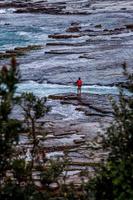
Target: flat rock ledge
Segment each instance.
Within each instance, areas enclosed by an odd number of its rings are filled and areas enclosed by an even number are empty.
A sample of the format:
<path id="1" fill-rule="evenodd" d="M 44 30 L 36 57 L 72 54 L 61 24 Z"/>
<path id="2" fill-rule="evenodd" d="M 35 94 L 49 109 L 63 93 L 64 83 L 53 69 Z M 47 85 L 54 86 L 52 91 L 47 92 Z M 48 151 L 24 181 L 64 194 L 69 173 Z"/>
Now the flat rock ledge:
<path id="1" fill-rule="evenodd" d="M 108 154 L 108 152 L 103 151 L 102 146 L 102 135 L 104 134 L 105 130 L 110 124 L 113 119 L 111 106 L 107 95 L 96 95 L 84 94 L 80 97 L 73 93 L 67 94 L 50 95 L 47 100 L 53 101 L 60 102 L 61 105 L 66 107 L 71 105 L 75 106 L 73 107 L 80 112 L 84 113 L 85 118 L 81 120 L 70 119 L 66 120 L 65 118 L 60 119 L 56 118 L 42 119 L 41 123 L 45 121 L 44 126 L 41 126 L 42 130 L 38 129 L 37 134 L 40 142 L 39 143 L 44 152 L 47 159 L 54 159 L 58 157 L 62 158 L 66 155 L 69 161 L 67 168 L 66 167 L 67 174 L 66 183 L 74 182 L 75 184 L 80 185 L 83 179 L 85 181 L 95 173 L 95 169 L 100 165 L 101 161 L 105 160 Z M 31 144 L 26 133 L 22 133 L 20 136 L 20 145 L 26 149 L 31 148 Z M 62 181 L 63 174 L 65 174 L 66 172 L 64 172 L 60 178 Z"/>
<path id="2" fill-rule="evenodd" d="M 4 52 L 0 52 L 0 59 L 4 59 L 13 57 L 13 56 L 17 57 L 15 56 L 19 57 L 17 56 L 22 56 L 26 54 L 31 51 L 38 50 L 42 48 L 42 45 L 29 45 L 25 47 L 17 47 L 13 49 L 9 50 L 7 50 Z"/>
<path id="3" fill-rule="evenodd" d="M 91 118 L 87 120 L 96 121 L 99 117 L 100 122 L 102 118 L 107 118 L 105 117 L 112 119 L 113 113 L 111 103 L 109 99 L 109 95 L 105 95 L 91 94 L 87 94 L 85 93 L 80 96 L 82 97 L 75 95 L 77 94 L 71 93 L 69 94 L 63 94 L 51 95 L 47 98 L 54 100 L 60 100 L 60 103 L 63 104 L 72 104 L 76 106 L 76 110 L 84 112 L 86 116 L 90 116 Z M 117 100 L 117 96 L 113 96 L 115 100 L 116 98 Z"/>
<path id="4" fill-rule="evenodd" d="M 65 1 L 61 1 L 57 2 L 53 1 L 54 2 L 50 1 L 50 2 L 46 0 L 40 1 L 32 1 L 32 0 L 29 2 L 22 0 L 24 1 L 11 1 L 7 2 L 3 0 L 4 1 L 0 2 L 0 8 L 9 8 L 11 7 L 16 8 L 16 13 L 39 13 L 56 14 L 87 14 L 87 7 L 91 4 L 87 2 L 89 1 L 85 1 L 83 2 L 82 0 L 77 2 L 70 1 L 70 2 Z M 73 5 L 76 8 L 78 9 L 73 9 Z"/>

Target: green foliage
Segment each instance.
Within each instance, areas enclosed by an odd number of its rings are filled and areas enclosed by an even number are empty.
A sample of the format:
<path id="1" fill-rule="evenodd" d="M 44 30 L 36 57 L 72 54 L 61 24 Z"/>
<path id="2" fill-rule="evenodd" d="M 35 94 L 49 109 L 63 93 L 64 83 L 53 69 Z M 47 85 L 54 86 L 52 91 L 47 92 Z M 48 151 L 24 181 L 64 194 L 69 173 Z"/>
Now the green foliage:
<path id="1" fill-rule="evenodd" d="M 14 99 L 14 94 L 16 87 L 17 86 L 15 86 L 18 81 L 17 74 L 18 76 L 18 71 L 16 67 L 16 62 L 15 58 L 12 58 L 11 63 L 11 67 L 8 68 L 5 66 L 4 65 L 0 72 L 0 176 L 5 173 L 5 170 L 10 168 L 11 166 L 11 160 L 14 150 L 14 143 L 17 143 L 18 141 L 18 132 L 20 131 L 21 127 L 21 125 L 19 121 L 11 119 L 9 119 L 9 115 L 11 111 L 14 104 L 13 97 Z"/>
<path id="2" fill-rule="evenodd" d="M 11 63 L 11 67 L 3 66 L 0 72 L 0 119 L 2 119 L 6 120 L 11 111 L 13 104 L 13 97 L 16 89 L 16 85 L 18 82 L 19 73 L 18 69 L 16 65 L 16 59 L 14 58 L 12 58 Z"/>
<path id="3" fill-rule="evenodd" d="M 48 107 L 46 106 L 45 105 L 47 99 L 46 98 L 46 97 L 41 98 L 37 97 L 32 93 L 23 93 L 20 98 L 20 104 L 22 108 L 25 113 L 26 117 L 28 117 L 32 118 L 39 119 L 39 118 L 44 116 L 44 114 L 48 112 Z"/>
<path id="4" fill-rule="evenodd" d="M 50 109 L 46 106 L 46 98 L 39 98 L 30 93 L 23 93 L 21 97 L 18 98 L 18 103 L 21 107 L 23 111 L 25 122 L 30 133 L 29 136 L 31 141 L 30 146 L 31 158 L 27 163 L 26 158 L 26 152 L 23 153 L 23 159 L 21 156 L 17 158 L 17 152 L 18 146 L 22 150 L 19 144 L 19 134 L 21 130 L 21 123 L 17 120 L 10 119 L 9 116 L 14 105 L 14 94 L 16 89 L 16 85 L 19 81 L 19 74 L 16 65 L 16 61 L 13 57 L 10 68 L 4 65 L 0 72 L 0 199 L 5 200 L 74 200 L 133 200 L 133 136 L 132 132 L 133 128 L 133 96 L 125 96 L 123 93 L 123 89 L 120 90 L 119 102 L 117 103 L 112 99 L 111 99 L 114 112 L 114 121 L 107 131 L 103 139 L 103 148 L 110 152 L 108 158 L 99 170 L 95 177 L 85 185 L 84 183 L 78 189 L 74 184 L 66 185 L 66 177 L 64 176 L 64 181 L 62 185 L 60 185 L 58 179 L 62 172 L 66 170 L 65 167 L 68 163 L 67 159 L 58 160 L 48 160 L 45 155 L 43 148 L 39 146 L 39 141 L 37 138 L 37 125 L 38 119 L 44 116 Z M 128 78 L 127 84 L 121 85 L 132 93 L 133 91 L 133 75 L 128 73 L 126 67 L 126 62 L 122 65 L 125 70 L 125 74 Z M 33 175 L 34 171 L 38 173 L 41 186 L 36 185 Z M 50 188 L 50 183 L 57 183 L 58 189 L 55 191 Z M 42 154 L 38 156 L 38 153 Z M 41 161 L 39 160 L 41 156 Z"/>
<path id="5" fill-rule="evenodd" d="M 49 107 L 45 105 L 47 100 L 46 97 L 42 98 L 37 97 L 32 93 L 23 93 L 18 99 L 18 103 L 21 107 L 23 111 L 24 118 L 28 129 L 30 130 L 31 134 L 35 136 L 36 123 L 38 119 L 42 117 L 49 111 Z"/>
<path id="6" fill-rule="evenodd" d="M 13 183 L 12 181 L 8 180 L 5 187 L 3 187 L 3 189 L 1 193 L 0 194 L 0 199 L 5 200 L 48 200 L 49 197 L 47 193 L 45 192 L 39 191 L 35 185 L 33 184 L 24 184 L 26 183 L 21 184 L 21 188 L 16 182 Z"/>
<path id="7" fill-rule="evenodd" d="M 0 121 L 0 171 L 3 172 L 3 170 L 10 168 L 10 164 L 12 157 L 12 155 L 14 151 L 14 145 L 17 144 L 18 140 L 18 134 L 21 129 L 21 125 L 19 121 L 10 119 L 6 121 Z"/>
<path id="8" fill-rule="evenodd" d="M 25 122 L 27 127 L 26 128 L 30 133 L 29 137 L 32 139 L 32 144 L 33 144 L 31 152 L 32 161 L 31 164 L 31 169 L 33 168 L 34 164 L 34 158 L 40 149 L 39 145 L 39 141 L 37 137 L 37 120 L 45 115 L 49 110 L 49 109 L 45 104 L 47 99 L 45 97 L 43 98 L 36 97 L 33 93 L 24 93 L 19 97 L 17 99 L 17 103 L 19 104 L 23 111 L 24 119 Z"/>
<path id="9" fill-rule="evenodd" d="M 29 180 L 29 177 L 28 176 L 30 175 L 29 170 L 29 166 L 26 164 L 25 159 L 14 159 L 12 165 L 12 170 L 14 177 L 18 182 L 19 183 L 23 182 L 24 183 Z"/>
<path id="10" fill-rule="evenodd" d="M 44 171 L 42 172 L 41 177 L 41 181 L 43 185 L 49 185 L 50 183 L 57 182 L 57 180 L 59 176 L 63 172 L 65 165 L 65 163 L 63 159 L 62 161 L 58 159 L 56 160 L 50 160 L 48 161 Z"/>
<path id="11" fill-rule="evenodd" d="M 125 63 L 124 66 L 125 70 L 125 74 L 128 78 L 126 85 L 126 89 L 131 92 L 129 96 L 125 96 L 122 89 L 120 89 L 119 102 L 117 103 L 112 99 L 112 104 L 114 112 L 114 121 L 110 127 L 108 128 L 106 133 L 104 137 L 103 144 L 104 149 L 110 152 L 106 163 L 102 167 L 99 171 L 95 178 L 87 185 L 86 189 L 88 193 L 88 197 L 91 193 L 93 200 L 122 200 L 126 199 L 131 200 L 133 199 L 133 132 L 132 134 L 133 128 L 133 98 L 132 94 L 133 90 L 133 74 L 129 75 L 126 70 Z"/>
<path id="12" fill-rule="evenodd" d="M 0 95 L 3 95 L 11 93 L 14 94 L 14 93 L 16 89 L 16 84 L 18 83 L 19 79 L 19 71 L 17 67 L 16 59 L 13 57 L 11 60 L 11 65 L 12 66 L 8 67 L 4 65 L 1 70 L 0 73 Z"/>
<path id="13" fill-rule="evenodd" d="M 46 98 L 39 98 L 35 96 L 31 93 L 23 93 L 21 97 L 18 98 L 14 97 L 16 85 L 19 81 L 19 75 L 18 70 L 16 66 L 16 61 L 13 57 L 10 67 L 4 66 L 0 71 L 0 199 L 5 200 L 41 200 L 48 200 L 51 196 L 54 198 L 51 194 L 47 188 L 42 188 L 50 183 L 57 182 L 57 179 L 62 172 L 64 168 L 64 162 L 58 160 L 48 161 L 45 156 L 45 153 L 42 147 L 39 146 L 39 139 L 37 139 L 37 129 L 36 131 L 37 120 L 45 115 L 50 109 L 45 105 L 46 101 Z M 20 121 L 12 119 L 8 116 L 11 114 L 12 109 L 16 102 L 20 105 L 23 111 L 24 116 L 27 127 L 30 131 L 29 137 L 29 141 L 31 141 L 30 148 L 31 157 L 27 162 L 26 158 L 27 148 L 24 152 L 22 147 L 19 143 L 19 135 L 22 130 Z M 35 173 L 39 173 L 40 179 L 40 183 L 43 182 L 41 186 L 36 185 L 36 182 L 33 175 Z M 41 153 L 41 162 L 39 159 L 38 153 Z M 21 150 L 23 154 L 19 154 Z M 35 159 L 38 158 L 38 160 Z"/>
<path id="14" fill-rule="evenodd" d="M 61 192 L 62 200 L 87 200 L 87 199 L 91 200 L 91 197 L 90 199 L 85 189 L 85 184 L 83 181 L 81 185 L 76 185 L 72 182 L 68 184 L 62 184 L 61 187 Z"/>

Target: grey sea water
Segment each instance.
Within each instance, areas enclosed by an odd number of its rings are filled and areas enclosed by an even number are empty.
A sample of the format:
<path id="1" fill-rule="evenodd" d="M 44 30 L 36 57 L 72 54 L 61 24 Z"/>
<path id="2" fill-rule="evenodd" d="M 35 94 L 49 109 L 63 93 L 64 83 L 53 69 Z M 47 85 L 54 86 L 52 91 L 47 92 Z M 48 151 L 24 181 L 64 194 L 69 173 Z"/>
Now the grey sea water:
<path id="1" fill-rule="evenodd" d="M 76 87 L 72 85 L 67 85 L 49 84 L 41 84 L 31 81 L 29 82 L 18 84 L 17 94 L 19 94 L 23 92 L 32 92 L 36 95 L 41 97 L 50 95 L 54 94 L 69 93 L 76 93 Z M 118 88 L 117 87 L 101 86 L 94 85 L 92 86 L 83 86 L 82 91 L 83 93 L 96 94 L 118 94 L 119 92 Z"/>
<path id="2" fill-rule="evenodd" d="M 3 51 L 8 49 L 12 49 L 17 46 L 17 47 L 21 46 L 19 47 L 35 44 L 41 44 L 41 45 L 45 44 L 50 41 L 52 40 L 48 38 L 49 33 L 50 34 L 57 33 L 61 33 L 64 31 L 65 27 L 67 27 L 73 22 L 78 20 L 80 21 L 84 21 L 86 17 L 80 16 L 59 16 L 43 14 L 17 14 L 13 13 L 14 9 L 0 9 L 0 51 Z M 86 19 L 87 21 L 87 16 Z"/>
<path id="3" fill-rule="evenodd" d="M 74 22 L 78 22 L 82 23 L 82 25 L 86 24 L 91 23 L 91 16 L 73 15 L 59 15 L 35 14 L 15 14 L 13 9 L 0 9 L 0 52 L 5 51 L 9 49 L 13 49 L 15 47 L 21 47 L 36 44 L 44 45 L 53 40 L 47 37 L 49 34 L 58 33 L 62 33 Z M 76 88 L 74 86 L 70 85 L 48 84 L 44 82 L 44 80 L 42 84 L 37 83 L 34 77 L 34 82 L 32 78 L 32 74 L 29 73 L 28 82 L 22 82 L 18 87 L 17 94 L 25 91 L 29 92 L 33 92 L 39 96 L 48 96 L 49 94 L 53 94 L 65 92 L 76 92 Z M 39 53 L 39 57 L 37 57 L 37 53 L 32 55 L 31 55 L 30 59 L 35 60 L 35 62 L 30 64 L 28 63 L 23 63 L 22 75 L 24 77 L 27 70 L 33 72 L 35 68 L 39 66 L 38 75 L 40 70 L 40 80 L 41 78 L 41 66 L 45 67 L 43 61 L 40 56 L 45 56 L 43 52 Z M 117 87 L 111 87 L 93 85 L 91 86 L 83 86 L 83 92 L 101 94 L 118 94 L 118 90 Z M 74 56 L 76 59 L 76 55 L 70 55 L 63 60 L 60 59 L 59 61 L 55 58 L 45 60 L 45 64 L 48 65 L 54 66 L 55 62 L 59 64 L 69 63 L 69 60 Z M 112 17 L 108 26 L 112 27 L 112 23 L 114 23 L 114 19 Z M 68 39 L 69 43 L 73 42 L 77 42 L 77 38 L 73 39 Z M 97 23 L 103 19 L 96 18 L 92 19 Z M 80 40 L 78 37 L 78 42 L 83 42 L 84 38 L 82 37 Z M 27 79 L 27 73 L 26 76 Z"/>
<path id="4" fill-rule="evenodd" d="M 18 14 L 14 13 L 15 9 L 0 9 L 0 51 L 4 51 L 5 50 L 15 48 L 13 47 L 26 46 L 32 44 L 44 44 L 52 40 L 48 38 L 48 35 L 55 33 L 64 33 L 67 28 L 74 22 L 78 22 L 82 23 L 82 26 L 86 26 L 85 27 L 93 21 L 94 24 L 100 23 L 104 23 L 104 28 L 111 28 L 118 25 L 119 21 L 116 22 L 114 18 L 112 17 L 110 13 L 110 18 L 107 14 L 108 19 L 107 23 L 106 20 L 101 14 L 100 18 L 96 15 L 97 16 L 85 15 L 60 15 L 38 14 L 32 14 L 24 13 Z M 78 41 L 83 40 L 83 39 L 78 38 Z M 70 42 L 75 39 L 70 39 L 69 42 Z M 120 19 L 121 23 L 122 19 Z"/>

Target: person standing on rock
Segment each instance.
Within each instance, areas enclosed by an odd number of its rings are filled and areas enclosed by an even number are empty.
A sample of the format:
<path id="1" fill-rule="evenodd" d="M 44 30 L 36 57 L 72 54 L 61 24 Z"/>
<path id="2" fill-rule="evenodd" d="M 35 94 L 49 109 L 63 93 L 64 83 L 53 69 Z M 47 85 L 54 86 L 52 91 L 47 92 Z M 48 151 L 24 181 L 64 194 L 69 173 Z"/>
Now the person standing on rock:
<path id="1" fill-rule="evenodd" d="M 77 90 L 77 95 L 80 96 L 81 96 L 81 87 L 82 89 L 83 82 L 80 77 L 79 77 L 77 81 L 76 80 Z"/>

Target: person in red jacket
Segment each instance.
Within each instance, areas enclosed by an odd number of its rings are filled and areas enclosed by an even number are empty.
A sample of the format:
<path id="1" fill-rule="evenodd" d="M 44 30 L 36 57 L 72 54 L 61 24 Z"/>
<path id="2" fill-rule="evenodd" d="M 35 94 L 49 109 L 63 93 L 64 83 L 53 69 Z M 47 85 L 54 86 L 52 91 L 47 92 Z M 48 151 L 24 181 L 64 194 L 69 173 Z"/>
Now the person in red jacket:
<path id="1" fill-rule="evenodd" d="M 83 82 L 80 77 L 79 77 L 77 81 L 76 80 L 77 90 L 77 95 L 80 96 L 81 96 L 81 89 Z"/>

